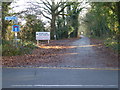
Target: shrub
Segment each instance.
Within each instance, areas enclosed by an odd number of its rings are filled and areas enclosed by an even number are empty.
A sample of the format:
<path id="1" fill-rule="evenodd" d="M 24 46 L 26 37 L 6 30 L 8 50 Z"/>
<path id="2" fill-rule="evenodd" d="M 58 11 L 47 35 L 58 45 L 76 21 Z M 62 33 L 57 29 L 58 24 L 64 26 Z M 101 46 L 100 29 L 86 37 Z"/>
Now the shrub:
<path id="1" fill-rule="evenodd" d="M 18 55 L 27 54 L 31 53 L 32 49 L 36 48 L 35 47 L 35 44 L 34 43 L 29 41 L 27 42 L 23 41 L 25 42 L 20 41 L 17 43 L 17 47 L 16 47 L 14 42 L 13 44 L 13 41 L 2 40 L 2 56 L 13 56 Z"/>
<path id="2" fill-rule="evenodd" d="M 108 47 L 112 48 L 113 50 L 118 51 L 119 47 L 118 49 L 119 46 L 118 41 L 112 38 L 107 38 L 104 42 L 104 44 Z"/>

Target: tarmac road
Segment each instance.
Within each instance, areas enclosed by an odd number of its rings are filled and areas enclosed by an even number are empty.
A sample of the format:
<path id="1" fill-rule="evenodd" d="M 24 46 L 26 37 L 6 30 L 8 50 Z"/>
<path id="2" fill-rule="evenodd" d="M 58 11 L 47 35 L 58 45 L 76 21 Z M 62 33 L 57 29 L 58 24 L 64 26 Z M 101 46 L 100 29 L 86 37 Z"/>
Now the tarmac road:
<path id="1" fill-rule="evenodd" d="M 79 68 L 64 68 L 42 67 L 36 68 L 3 68 L 3 80 L 2 84 L 3 88 L 117 88 L 118 86 L 118 71 L 116 70 L 103 70 Z"/>
<path id="2" fill-rule="evenodd" d="M 84 36 L 82 36 L 82 38 L 75 41 L 71 43 L 70 44 L 71 48 L 68 48 L 62 57 L 61 56 L 62 61 L 59 65 L 58 63 L 58 66 L 69 66 L 85 68 L 118 68 L 118 57 L 115 57 L 99 49 L 100 50 L 98 50 L 94 48 L 99 48 L 100 46 L 100 44 L 95 44 L 94 46 L 93 42 L 92 44 L 89 38 Z"/>

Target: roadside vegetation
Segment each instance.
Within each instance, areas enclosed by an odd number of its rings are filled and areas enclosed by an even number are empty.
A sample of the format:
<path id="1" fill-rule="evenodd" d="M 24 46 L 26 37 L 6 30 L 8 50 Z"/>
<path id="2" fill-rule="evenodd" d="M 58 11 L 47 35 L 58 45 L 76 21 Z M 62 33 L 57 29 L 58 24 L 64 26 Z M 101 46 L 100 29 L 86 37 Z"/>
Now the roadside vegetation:
<path id="1" fill-rule="evenodd" d="M 74 38 L 78 37 L 78 36 L 81 31 L 86 33 L 85 34 L 93 38 L 99 38 L 104 39 L 104 44 L 108 47 L 112 48 L 116 51 L 120 51 L 119 45 L 120 45 L 119 39 L 120 35 L 120 7 L 120 3 L 118 2 L 106 2 L 96 3 L 98 2 L 92 3 L 88 3 L 92 6 L 88 10 L 88 11 L 85 18 L 80 19 L 79 15 L 81 14 L 82 10 L 86 9 L 86 7 L 82 7 L 82 2 L 61 2 L 57 3 L 56 4 L 54 0 L 52 2 L 45 0 L 46 1 L 41 0 L 41 3 L 31 3 L 31 7 L 24 11 L 23 11 L 16 13 L 10 13 L 9 10 L 11 10 L 10 6 L 12 2 L 6 2 L 2 3 L 2 55 L 4 56 L 23 55 L 21 54 L 31 53 L 34 48 L 36 47 L 35 32 L 42 32 L 46 31 L 51 32 L 51 39 L 54 40 L 54 35 L 56 35 L 56 40 L 67 38 Z M 7 16 L 13 16 L 13 15 L 17 16 L 22 20 L 26 20 L 26 24 L 22 24 L 20 21 L 19 23 L 21 31 L 19 32 L 18 33 L 18 39 L 20 39 L 20 41 L 18 41 L 18 47 L 15 46 L 14 39 L 14 32 L 11 31 L 11 26 L 14 25 L 13 21 L 6 21 L 3 19 Z M 51 25 L 48 27 L 46 27 L 46 23 L 44 22 L 43 22 L 42 18 L 38 18 L 38 15 L 41 15 L 47 19 L 48 19 L 48 23 Z M 83 27 L 87 28 L 80 31 L 79 30 L 81 25 L 85 25 Z M 45 14 L 46 13 L 50 15 L 50 17 Z M 41 7 L 43 5 L 46 7 Z"/>
<path id="2" fill-rule="evenodd" d="M 87 35 L 89 35 L 89 37 L 93 38 L 102 39 L 104 42 L 105 46 L 111 48 L 115 51 L 120 53 L 119 45 L 120 45 L 119 41 L 120 33 L 120 16 L 118 10 L 119 12 L 119 9 L 120 3 L 116 2 L 103 2 L 99 3 L 95 2 L 97 3 L 92 3 L 91 8 L 91 10 L 86 14 L 86 18 L 83 20 L 86 22 L 84 22 L 87 26 Z"/>
<path id="3" fill-rule="evenodd" d="M 36 45 L 32 42 L 28 41 L 27 43 L 27 41 L 23 42 L 19 41 L 17 43 L 17 47 L 16 44 L 11 41 L 3 40 L 2 43 L 2 56 L 12 56 L 21 55 L 28 54 L 32 53 L 32 50 L 35 49 Z"/>

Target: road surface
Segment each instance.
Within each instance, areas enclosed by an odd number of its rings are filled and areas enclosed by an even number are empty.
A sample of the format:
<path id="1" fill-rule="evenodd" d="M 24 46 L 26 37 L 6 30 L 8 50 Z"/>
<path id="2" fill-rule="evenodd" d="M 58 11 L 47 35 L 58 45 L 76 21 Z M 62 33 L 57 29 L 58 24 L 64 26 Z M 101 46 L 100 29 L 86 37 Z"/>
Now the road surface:
<path id="1" fill-rule="evenodd" d="M 80 69 L 73 69 L 61 68 L 63 69 L 57 68 L 3 68 L 3 88 L 117 88 L 118 86 L 118 71 L 116 70 L 98 70 Z"/>
<path id="2" fill-rule="evenodd" d="M 100 50 L 96 50 L 95 47 L 100 47 L 100 44 L 95 44 L 95 45 L 91 43 L 89 38 L 87 37 L 82 36 L 82 38 L 75 41 L 70 44 L 71 48 L 67 49 L 66 51 L 61 58 L 62 59 L 62 63 L 58 64 L 58 66 L 68 66 L 89 68 L 118 68 L 118 58 L 110 55 L 109 54 L 104 52 Z"/>
<path id="3" fill-rule="evenodd" d="M 3 81 L 3 88 L 117 88 L 118 86 L 118 74 L 117 63 L 115 62 L 113 62 L 115 58 L 113 58 L 104 53 L 100 52 L 102 51 L 97 51 L 92 47 L 99 46 L 97 45 L 91 45 L 90 42 L 89 38 L 85 37 L 82 37 L 82 39 L 77 40 L 73 42 L 68 46 L 72 48 L 68 48 L 61 58 L 62 60 L 62 62 L 54 66 L 49 66 L 31 67 L 26 67 L 16 68 L 18 67 L 10 68 L 3 68 L 3 77 L 2 75 Z"/>

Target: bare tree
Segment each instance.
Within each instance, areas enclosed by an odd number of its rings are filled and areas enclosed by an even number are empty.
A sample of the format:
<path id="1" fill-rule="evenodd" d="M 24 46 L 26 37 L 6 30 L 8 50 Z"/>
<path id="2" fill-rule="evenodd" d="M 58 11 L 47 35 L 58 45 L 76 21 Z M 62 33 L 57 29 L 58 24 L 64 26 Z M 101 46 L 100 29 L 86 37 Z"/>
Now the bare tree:
<path id="1" fill-rule="evenodd" d="M 56 3 L 55 0 L 48 1 L 46 0 L 39 0 L 42 2 L 38 3 L 40 2 L 32 3 L 31 3 L 34 7 L 35 5 L 34 11 L 42 15 L 46 18 L 50 20 L 51 21 L 50 25 L 51 23 L 51 31 L 50 29 L 51 33 L 51 39 L 53 39 L 55 34 L 56 34 L 56 30 L 55 32 L 56 28 L 55 21 L 56 21 L 56 17 L 59 15 L 63 15 L 63 13 L 62 13 L 66 7 L 72 4 L 73 3 L 69 3 L 63 2 L 61 1 Z M 44 8 L 42 5 L 42 4 L 45 6 Z M 50 14 L 51 16 L 52 17 L 49 16 Z M 44 10 L 39 10 L 42 9 Z M 33 9 L 32 7 L 31 9 Z M 45 14 L 46 13 L 48 14 Z"/>

